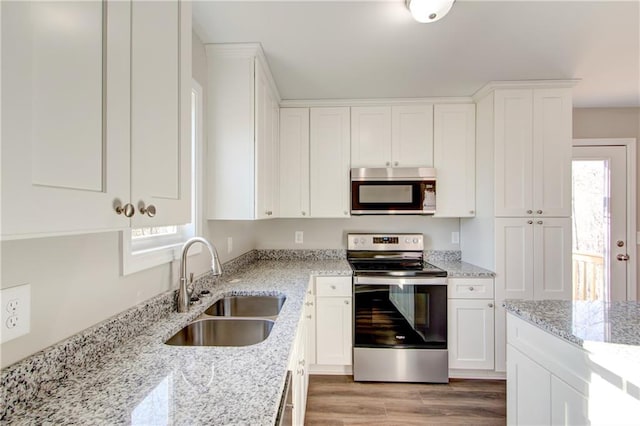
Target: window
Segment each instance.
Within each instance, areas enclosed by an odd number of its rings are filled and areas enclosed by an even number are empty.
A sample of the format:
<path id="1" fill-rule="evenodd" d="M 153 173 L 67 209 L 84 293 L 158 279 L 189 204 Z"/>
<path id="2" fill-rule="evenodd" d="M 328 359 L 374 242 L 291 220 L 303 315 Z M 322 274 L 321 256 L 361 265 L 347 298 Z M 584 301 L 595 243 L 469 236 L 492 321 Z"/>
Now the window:
<path id="1" fill-rule="evenodd" d="M 139 228 L 122 231 L 121 236 L 122 262 L 122 275 L 126 275 L 169 262 L 179 258 L 182 245 L 187 239 L 197 235 L 200 228 L 202 197 L 201 183 L 202 163 L 203 95 L 202 87 L 194 80 L 192 84 L 191 100 L 192 156 L 191 160 L 192 180 L 192 215 L 190 224 Z M 201 251 L 201 246 L 196 246 L 191 249 L 189 253 L 194 254 Z"/>

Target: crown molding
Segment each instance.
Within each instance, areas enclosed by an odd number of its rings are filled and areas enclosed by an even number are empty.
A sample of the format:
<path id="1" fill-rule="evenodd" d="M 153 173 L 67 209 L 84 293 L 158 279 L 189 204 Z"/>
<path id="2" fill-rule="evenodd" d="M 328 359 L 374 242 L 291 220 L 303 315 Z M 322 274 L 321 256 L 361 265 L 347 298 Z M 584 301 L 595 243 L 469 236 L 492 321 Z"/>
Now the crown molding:
<path id="1" fill-rule="evenodd" d="M 385 106 L 405 106 L 421 104 L 461 104 L 472 103 L 475 101 L 470 97 L 427 97 L 425 98 L 382 98 L 360 99 L 334 99 L 306 100 L 291 100 L 285 99 L 280 102 L 280 106 L 284 108 L 289 107 L 330 107 Z"/>
<path id="2" fill-rule="evenodd" d="M 560 80 L 556 79 L 554 80 L 532 80 L 510 81 L 490 81 L 473 94 L 471 97 L 474 101 L 478 101 L 494 91 L 498 89 L 529 89 L 552 88 L 572 88 L 580 82 L 580 79 L 570 79 Z"/>

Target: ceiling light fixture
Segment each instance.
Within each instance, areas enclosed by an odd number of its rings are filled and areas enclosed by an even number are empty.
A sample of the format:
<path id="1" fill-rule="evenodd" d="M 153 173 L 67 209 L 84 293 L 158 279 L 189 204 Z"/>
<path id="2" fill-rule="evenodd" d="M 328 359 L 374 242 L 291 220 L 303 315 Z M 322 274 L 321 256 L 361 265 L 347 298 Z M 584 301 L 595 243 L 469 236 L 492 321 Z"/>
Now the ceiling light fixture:
<path id="1" fill-rule="evenodd" d="M 405 0 L 406 5 L 415 20 L 422 23 L 429 23 L 434 22 L 444 17 L 450 10 L 455 0 Z"/>

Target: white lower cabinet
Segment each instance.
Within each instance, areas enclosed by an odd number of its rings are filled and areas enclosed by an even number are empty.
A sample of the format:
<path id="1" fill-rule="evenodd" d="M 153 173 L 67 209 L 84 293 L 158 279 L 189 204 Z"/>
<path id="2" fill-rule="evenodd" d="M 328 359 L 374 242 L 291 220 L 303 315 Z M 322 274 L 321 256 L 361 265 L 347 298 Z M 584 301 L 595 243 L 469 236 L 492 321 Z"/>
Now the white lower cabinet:
<path id="1" fill-rule="evenodd" d="M 291 380 L 293 408 L 292 416 L 294 425 L 303 425 L 305 416 L 308 384 L 307 353 L 307 328 L 306 313 L 303 308 L 302 318 L 299 323 L 293 350 L 289 362 L 289 369 L 292 375 Z"/>
<path id="2" fill-rule="evenodd" d="M 507 425 L 637 425 L 640 411 L 640 397 L 637 392 L 638 386 L 630 380 L 634 372 L 620 369 L 616 373 L 610 369 L 617 364 L 613 359 L 602 359 L 586 350 L 563 340 L 511 314 L 507 315 Z"/>
<path id="3" fill-rule="evenodd" d="M 313 373 L 322 374 L 350 374 L 352 362 L 352 290 L 351 277 L 315 277 L 314 282 L 314 300 L 309 302 L 315 313 L 315 321 L 310 322 L 315 326 L 308 336 L 314 335 L 315 339 L 312 343 L 315 347 L 315 355 L 309 355 L 311 359 L 316 358 L 310 367 Z M 314 318 L 314 313 L 308 313 L 306 318 Z"/>
<path id="4" fill-rule="evenodd" d="M 448 283 L 449 290 L 448 317 L 449 369 L 475 370 L 494 370 L 494 319 L 493 278 L 449 278 Z"/>

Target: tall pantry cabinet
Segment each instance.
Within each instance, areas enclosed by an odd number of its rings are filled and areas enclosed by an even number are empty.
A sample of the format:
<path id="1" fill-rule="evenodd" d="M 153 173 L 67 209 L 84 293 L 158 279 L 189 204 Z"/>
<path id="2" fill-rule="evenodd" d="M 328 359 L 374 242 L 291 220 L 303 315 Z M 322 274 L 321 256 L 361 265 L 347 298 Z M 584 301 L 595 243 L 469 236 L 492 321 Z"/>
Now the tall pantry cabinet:
<path id="1" fill-rule="evenodd" d="M 502 302 L 506 299 L 571 299 L 571 184 L 572 80 L 547 82 L 494 83 L 481 90 L 477 96 L 477 209 L 476 220 L 461 220 L 461 247 L 464 260 L 495 271 L 496 326 L 495 345 L 496 371 L 505 371 L 505 334 L 506 320 Z"/>

